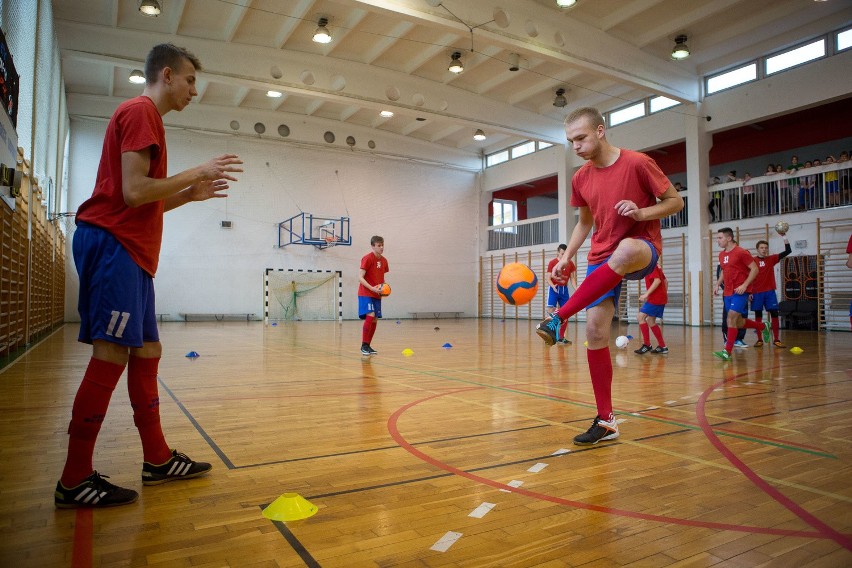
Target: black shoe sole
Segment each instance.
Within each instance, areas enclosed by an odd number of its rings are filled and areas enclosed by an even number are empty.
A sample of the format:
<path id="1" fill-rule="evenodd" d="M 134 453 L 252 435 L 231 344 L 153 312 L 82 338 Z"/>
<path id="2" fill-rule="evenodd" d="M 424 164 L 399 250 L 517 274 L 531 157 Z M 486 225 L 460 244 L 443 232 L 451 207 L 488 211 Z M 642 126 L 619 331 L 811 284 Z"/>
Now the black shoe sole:
<path id="1" fill-rule="evenodd" d="M 551 335 L 547 331 L 536 329 L 536 334 L 543 339 L 545 343 L 549 346 L 553 346 L 555 343 L 555 341 Z"/>
<path id="2" fill-rule="evenodd" d="M 157 485 L 169 482 L 195 478 L 204 475 L 208 473 L 212 470 L 212 466 L 209 468 L 204 470 L 189 474 L 181 476 L 177 476 L 167 477 L 162 479 L 152 480 L 147 480 L 143 478 L 142 483 L 146 486 L 150 486 Z"/>

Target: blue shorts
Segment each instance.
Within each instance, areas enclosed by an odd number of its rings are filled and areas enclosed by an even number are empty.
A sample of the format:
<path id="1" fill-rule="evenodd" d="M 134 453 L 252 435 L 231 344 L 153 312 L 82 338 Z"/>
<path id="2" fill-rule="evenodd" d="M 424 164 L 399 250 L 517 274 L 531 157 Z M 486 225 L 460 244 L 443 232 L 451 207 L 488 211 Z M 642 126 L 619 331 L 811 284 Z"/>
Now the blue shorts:
<path id="1" fill-rule="evenodd" d="M 661 305 L 653 304 L 645 302 L 639 312 L 657 318 L 662 318 L 663 316 L 665 305 Z"/>
<path id="2" fill-rule="evenodd" d="M 374 313 L 376 318 L 378 319 L 382 318 L 381 307 L 381 299 L 365 296 L 358 296 L 359 310 L 359 319 L 366 319 L 367 314 Z"/>
<path id="3" fill-rule="evenodd" d="M 552 287 L 548 286 L 547 306 L 550 307 L 562 306 L 566 304 L 570 296 L 567 285 L 562 285 L 560 286 L 556 286 L 555 292 Z"/>
<path id="4" fill-rule="evenodd" d="M 776 293 L 773 289 L 769 291 L 756 293 L 752 294 L 751 307 L 751 311 L 773 310 L 777 310 L 779 309 Z"/>
<path id="5" fill-rule="evenodd" d="M 81 323 L 78 341 L 90 344 L 95 340 L 103 340 L 133 348 L 141 348 L 144 342 L 158 342 L 159 338 L 156 319 L 153 278 L 133 261 L 126 250 L 111 233 L 98 227 L 79 221 L 73 239 L 73 255 L 80 281 L 78 307 Z"/>
<path id="6" fill-rule="evenodd" d="M 748 294 L 734 294 L 730 296 L 724 296 L 724 308 L 729 311 L 733 311 L 747 317 L 748 313 Z"/>
<path id="7" fill-rule="evenodd" d="M 652 272 L 656 266 L 658 259 L 658 254 L 654 246 L 649 242 L 639 238 L 648 245 L 652 254 L 652 258 L 649 264 L 644 268 L 634 272 L 625 275 L 620 283 L 609 291 L 588 305 L 586 309 L 593 307 L 599 304 L 604 300 L 608 298 L 612 298 L 615 307 L 617 307 L 623 280 L 640 280 Z M 588 266 L 586 276 L 590 274 L 608 260 L 608 258 L 600 263 Z"/>

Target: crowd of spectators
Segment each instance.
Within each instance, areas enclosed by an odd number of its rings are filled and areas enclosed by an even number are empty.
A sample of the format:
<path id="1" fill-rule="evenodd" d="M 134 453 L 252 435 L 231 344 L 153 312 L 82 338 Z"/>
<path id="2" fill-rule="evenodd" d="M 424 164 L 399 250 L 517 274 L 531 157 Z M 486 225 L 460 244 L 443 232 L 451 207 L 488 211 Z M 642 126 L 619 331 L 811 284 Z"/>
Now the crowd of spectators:
<path id="1" fill-rule="evenodd" d="M 748 171 L 740 178 L 734 169 L 723 176 L 714 176 L 708 185 L 713 186 L 737 181 L 742 182 L 740 187 L 715 190 L 711 189 L 708 207 L 711 222 L 725 219 L 744 218 L 766 214 L 771 215 L 779 212 L 802 211 L 819 208 L 852 204 L 850 177 L 850 151 L 843 150 L 836 159 L 832 154 L 822 160 L 818 158 L 801 162 L 796 154 L 792 156 L 788 165 L 768 163 L 764 173 L 755 182 Z M 765 178 L 779 176 L 774 182 Z"/>

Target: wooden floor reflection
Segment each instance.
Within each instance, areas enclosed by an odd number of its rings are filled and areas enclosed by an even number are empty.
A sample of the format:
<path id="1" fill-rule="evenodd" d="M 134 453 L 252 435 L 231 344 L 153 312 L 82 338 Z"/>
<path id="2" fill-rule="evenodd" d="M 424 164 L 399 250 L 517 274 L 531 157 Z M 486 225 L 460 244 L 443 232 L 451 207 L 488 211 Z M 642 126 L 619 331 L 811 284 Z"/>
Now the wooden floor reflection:
<path id="1" fill-rule="evenodd" d="M 580 324 L 568 327 L 574 345 L 545 347 L 526 320 L 381 320 L 373 344 L 380 354 L 366 359 L 359 354 L 360 322 L 303 322 L 266 326 L 260 323 L 162 323 L 161 412 L 169 444 L 215 466 L 208 477 L 152 487 L 140 485 L 141 452 L 122 378 L 99 439 L 94 465 L 114 483 L 141 491 L 135 505 L 91 512 L 54 510 L 51 496 L 64 459 L 72 398 L 89 359 L 89 349 L 75 342 L 77 327 L 69 324 L 42 341 L 0 374 L 0 508 L 3 536 L 0 548 L 1 566 L 501 566 L 852 566 L 852 336 L 848 333 L 783 332 L 785 343 L 805 350 L 800 356 L 772 347 L 741 349 L 728 364 L 712 358 L 721 343 L 719 328 L 665 327 L 670 355 L 634 355 L 637 339 L 625 350 L 613 349 L 613 393 L 621 430 L 619 440 L 590 448 L 572 446 L 572 437 L 588 428 L 595 413 Z M 263 518 L 261 508 L 290 491 L 319 507 L 316 516 L 284 524 Z"/>

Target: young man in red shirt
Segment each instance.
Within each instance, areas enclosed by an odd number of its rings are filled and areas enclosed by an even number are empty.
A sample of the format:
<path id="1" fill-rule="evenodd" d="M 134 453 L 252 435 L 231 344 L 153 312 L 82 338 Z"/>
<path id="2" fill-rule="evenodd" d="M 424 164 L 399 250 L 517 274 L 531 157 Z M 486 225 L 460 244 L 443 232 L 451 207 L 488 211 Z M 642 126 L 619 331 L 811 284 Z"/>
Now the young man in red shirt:
<path id="1" fill-rule="evenodd" d="M 720 287 L 724 283 L 724 305 L 728 312 L 727 322 L 723 322 L 728 326 L 727 339 L 724 350 L 712 353 L 724 361 L 730 361 L 732 349 L 739 329 L 754 329 L 758 331 L 762 330 L 764 342 L 768 342 L 770 338 L 768 323 L 761 324 L 745 317 L 748 313 L 748 290 L 758 274 L 758 267 L 751 255 L 744 249 L 738 246 L 734 240 L 733 230 L 727 227 L 719 230 L 716 237 L 717 243 L 722 250 L 719 255 L 719 261 L 722 271 L 714 286 L 714 295 L 718 295 Z"/>
<path id="2" fill-rule="evenodd" d="M 371 241 L 372 251 L 363 256 L 360 263 L 358 296 L 359 304 L 359 318 L 365 320 L 362 329 L 362 342 L 360 353 L 366 356 L 375 355 L 379 353 L 370 346 L 377 326 L 377 319 L 382 319 L 381 304 L 381 286 L 384 282 L 384 276 L 389 270 L 388 260 L 383 256 L 384 246 L 384 239 L 380 236 L 372 236 Z"/>
<path id="3" fill-rule="evenodd" d="M 162 349 L 157 329 L 153 280 L 158 264 L 162 235 L 164 212 L 191 202 L 223 197 L 241 161 L 236 155 L 226 154 L 168 178 L 165 133 L 162 116 L 173 110 L 182 111 L 197 94 L 195 84 L 199 60 L 185 49 L 163 43 L 150 50 L 145 63 L 146 85 L 142 95 L 119 105 L 107 127 L 94 192 L 78 209 L 72 252 L 80 280 L 78 309 L 81 317 L 79 340 L 93 345 L 93 354 L 73 403 L 66 463 L 55 491 L 55 505 L 59 508 L 115 506 L 135 502 L 139 493 L 110 484 L 93 467 L 93 450 L 112 394 L 126 366 L 130 401 L 143 449 L 142 483 L 152 485 L 204 475 L 213 467 L 208 463 L 196 462 L 168 446 L 160 424 L 157 373 Z"/>
<path id="4" fill-rule="evenodd" d="M 774 346 L 781 348 L 786 347 L 780 340 L 780 325 L 778 313 L 778 306 L 774 268 L 782 259 L 791 254 L 792 250 L 786 235 L 781 234 L 785 245 L 785 250 L 778 254 L 768 255 L 769 243 L 763 239 L 756 243 L 757 256 L 752 257 L 758 268 L 758 274 L 751 286 L 751 309 L 755 314 L 755 321 L 762 326 L 762 311 L 764 307 L 770 314 Z M 762 347 L 764 343 L 761 332 L 756 330 L 758 337 L 755 347 Z"/>
<path id="5" fill-rule="evenodd" d="M 664 340 L 661 329 L 657 322 L 657 318 L 662 318 L 667 300 L 667 280 L 659 263 L 650 274 L 645 277 L 646 292 L 638 297 L 644 303 L 638 314 L 639 327 L 643 340 L 642 346 L 633 352 L 640 355 L 650 352 L 657 354 L 668 354 L 669 351 Z M 653 333 L 659 345 L 655 348 L 651 349 L 649 331 Z"/>
<path id="6" fill-rule="evenodd" d="M 612 364 L 609 347 L 612 320 L 623 279 L 641 279 L 652 271 L 662 250 L 660 220 L 683 209 L 683 200 L 656 163 L 647 155 L 613 146 L 606 139 L 605 122 L 599 110 L 592 108 L 582 108 L 574 111 L 565 120 L 566 135 L 576 154 L 587 161 L 573 176 L 570 205 L 579 209 L 579 217 L 563 257 L 553 268 L 553 273 L 558 274 L 578 250 L 594 227 L 588 259 L 587 276 L 568 301 L 549 319 L 538 324 L 536 332 L 548 345 L 554 345 L 561 322 L 586 307 L 587 356 L 597 409 L 597 415 L 588 431 L 575 437 L 574 444 L 589 445 L 619 437 L 618 425 L 613 413 L 611 392 Z"/>
<path id="7" fill-rule="evenodd" d="M 557 256 L 549 262 L 545 276 L 548 286 L 548 292 L 546 310 L 547 314 L 552 314 L 556 310 L 557 306 L 562 306 L 566 304 L 570 297 L 568 286 L 569 279 L 576 290 L 576 265 L 569 259 L 568 263 L 558 275 L 552 273 L 554 267 L 561 260 L 568 245 L 560 244 L 557 249 Z M 559 331 L 559 336 L 556 343 L 570 346 L 571 342 L 564 337 L 567 329 L 568 320 L 567 319 L 562 322 Z"/>

